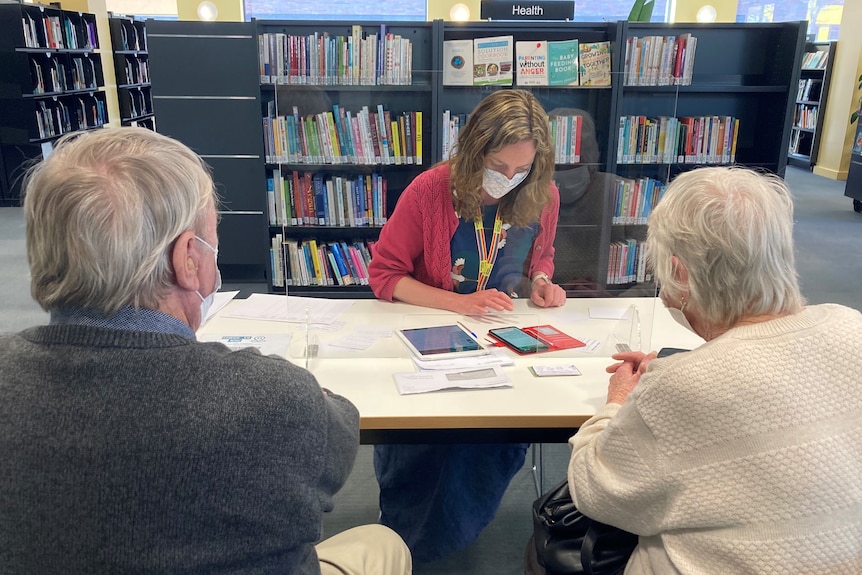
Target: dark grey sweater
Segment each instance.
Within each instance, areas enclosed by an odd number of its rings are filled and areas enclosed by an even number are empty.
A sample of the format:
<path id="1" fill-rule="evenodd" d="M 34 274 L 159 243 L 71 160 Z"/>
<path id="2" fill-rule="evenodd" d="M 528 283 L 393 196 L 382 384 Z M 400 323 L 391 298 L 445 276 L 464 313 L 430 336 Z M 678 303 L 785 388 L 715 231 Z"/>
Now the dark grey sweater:
<path id="1" fill-rule="evenodd" d="M 348 478 L 358 447 L 358 412 L 348 400 L 334 395 L 325 396 L 311 374 L 278 357 L 263 356 L 253 350 L 232 352 L 219 343 L 200 343 L 181 336 L 70 325 L 50 325 L 0 337 L 0 571 L 4 573 L 320 573 L 313 545 L 321 539 L 322 513 L 332 508 L 332 497 Z"/>

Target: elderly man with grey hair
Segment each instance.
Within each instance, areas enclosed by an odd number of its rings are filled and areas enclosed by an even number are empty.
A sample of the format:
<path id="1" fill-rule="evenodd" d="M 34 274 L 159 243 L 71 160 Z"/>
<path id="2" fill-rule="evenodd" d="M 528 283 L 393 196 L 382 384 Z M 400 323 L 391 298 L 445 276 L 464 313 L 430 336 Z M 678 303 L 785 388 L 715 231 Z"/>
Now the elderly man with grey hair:
<path id="1" fill-rule="evenodd" d="M 311 373 L 278 357 L 196 341 L 195 333 L 219 284 L 216 196 L 209 171 L 197 155 L 179 142 L 140 128 L 119 128 L 65 137 L 50 156 L 27 174 L 24 200 L 27 246 L 34 299 L 50 313 L 50 324 L 0 338 L 0 568 L 5 573 L 274 573 L 404 574 L 412 572 L 410 553 L 397 534 L 380 525 L 358 527 L 321 542 L 323 513 L 333 508 L 332 498 L 349 476 L 358 447 L 358 413 L 350 401 L 321 389 Z"/>

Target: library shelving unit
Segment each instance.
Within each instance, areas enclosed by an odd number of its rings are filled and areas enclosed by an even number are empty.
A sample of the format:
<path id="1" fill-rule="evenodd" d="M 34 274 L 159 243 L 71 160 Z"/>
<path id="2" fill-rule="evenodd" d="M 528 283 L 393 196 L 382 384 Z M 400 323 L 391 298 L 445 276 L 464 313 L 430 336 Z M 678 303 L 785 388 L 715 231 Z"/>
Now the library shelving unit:
<path id="1" fill-rule="evenodd" d="M 583 23 L 443 22 L 441 62 L 448 67 L 459 42 L 473 40 L 475 52 L 489 39 L 511 37 L 514 66 L 511 85 L 446 85 L 442 77 L 438 85 L 439 112 L 435 122 L 435 148 L 443 157 L 456 139 L 456 131 L 474 107 L 493 90 L 515 88 L 527 90 L 534 94 L 549 114 L 555 136 L 564 131 L 575 138 L 555 138 L 556 163 L 555 180 L 560 191 L 560 214 L 556 232 L 554 281 L 569 291 L 584 295 L 606 293 L 607 247 L 610 240 L 610 205 L 612 177 L 612 159 L 608 153 L 612 137 L 612 120 L 618 89 L 617 82 L 596 86 L 567 85 L 527 85 L 529 81 L 519 81 L 517 59 L 519 50 L 543 43 L 578 41 L 579 46 L 607 42 L 611 59 L 616 55 L 620 28 L 618 23 Z M 563 140 L 579 142 L 579 154 L 574 157 L 567 153 Z M 574 117 L 580 127 L 572 133 L 563 123 Z M 481 74 L 489 71 L 476 61 L 481 72 L 474 72 L 474 83 L 483 82 Z M 616 63 L 611 61 L 610 70 L 616 69 Z"/>
<path id="2" fill-rule="evenodd" d="M 266 154 L 267 199 L 270 246 L 269 287 L 273 292 L 335 297 L 354 297 L 371 294 L 367 284 L 368 247 L 377 237 L 400 194 L 412 179 L 436 160 L 429 136 L 433 133 L 437 60 L 436 22 L 364 22 L 359 26 L 343 22 L 290 22 L 258 20 L 257 25 L 261 106 Z"/>
<path id="3" fill-rule="evenodd" d="M 103 71 L 100 56 L 94 52 L 99 48 L 95 15 L 27 4 L 0 4 L 0 144 L 3 176 L 0 180 L 2 205 L 16 205 L 20 200 L 20 180 L 23 166 L 30 160 L 50 152 L 53 142 L 62 135 L 73 131 L 101 128 L 108 120 Z"/>
<path id="4" fill-rule="evenodd" d="M 125 17 L 110 17 L 109 24 L 113 49 L 113 56 L 121 121 L 122 126 L 141 126 L 155 131 L 155 118 L 153 111 L 152 91 L 149 70 L 149 60 L 145 22 Z"/>
<path id="5" fill-rule="evenodd" d="M 747 24 L 680 24 L 626 23 L 621 45 L 622 77 L 615 80 L 622 85 L 615 121 L 619 128 L 610 140 L 614 154 L 614 169 L 621 186 L 640 186 L 640 198 L 644 187 L 658 191 L 681 172 L 708 165 L 745 165 L 784 176 L 805 36 L 806 22 Z M 638 195 L 626 195 L 619 189 L 615 201 L 608 282 L 620 288 L 632 287 L 630 272 L 626 274 L 623 257 L 634 248 L 637 258 L 646 233 L 645 223 L 649 208 L 644 211 L 628 203 L 630 198 L 638 202 Z M 649 269 L 644 276 L 634 283 L 649 288 Z M 681 66 L 679 77 L 667 72 Z M 686 69 L 685 58 L 693 54 L 694 58 Z"/>
<path id="6" fill-rule="evenodd" d="M 225 280 L 263 282 L 269 269 L 263 148 L 260 111 L 260 94 L 257 69 L 257 43 L 254 24 L 249 22 L 179 22 L 148 19 L 146 23 L 154 114 L 158 119 L 158 132 L 183 142 L 202 157 L 210 166 L 220 199 L 219 244 L 219 267 Z"/>
<path id="7" fill-rule="evenodd" d="M 828 42 L 806 43 L 805 52 L 802 60 L 788 156 L 788 162 L 794 166 L 811 169 L 816 165 L 833 65 L 837 44 L 836 40 Z"/>

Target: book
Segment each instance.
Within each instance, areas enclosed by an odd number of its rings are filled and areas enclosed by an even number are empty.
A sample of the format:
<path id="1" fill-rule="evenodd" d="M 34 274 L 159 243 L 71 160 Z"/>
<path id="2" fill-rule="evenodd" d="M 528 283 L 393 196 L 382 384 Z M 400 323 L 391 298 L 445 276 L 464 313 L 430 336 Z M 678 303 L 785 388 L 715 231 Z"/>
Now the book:
<path id="1" fill-rule="evenodd" d="M 473 85 L 473 40 L 449 40 L 443 42 L 443 85 L 465 85 L 469 86 Z"/>
<path id="2" fill-rule="evenodd" d="M 548 86 L 548 41 L 519 41 L 515 43 L 516 49 L 516 83 L 520 86 Z"/>
<path id="3" fill-rule="evenodd" d="M 579 45 L 579 80 L 581 86 L 607 86 L 611 85 L 611 65 L 610 42 L 595 42 L 593 43 L 583 43 Z"/>
<path id="4" fill-rule="evenodd" d="M 495 36 L 497 37 L 478 38 L 474 39 L 473 66 L 473 85 L 513 85 L 513 36 Z"/>
<path id="5" fill-rule="evenodd" d="M 572 40 L 556 41 L 549 41 L 547 44 L 548 62 L 548 85 L 553 86 L 561 86 L 578 85 L 579 68 L 578 64 L 579 48 L 579 42 L 576 38 Z"/>

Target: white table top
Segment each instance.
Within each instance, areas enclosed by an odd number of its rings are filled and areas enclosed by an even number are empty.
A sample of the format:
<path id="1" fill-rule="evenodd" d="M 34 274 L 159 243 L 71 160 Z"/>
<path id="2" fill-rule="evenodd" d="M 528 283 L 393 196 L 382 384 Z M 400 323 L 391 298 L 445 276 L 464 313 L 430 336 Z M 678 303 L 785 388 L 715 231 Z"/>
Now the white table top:
<path id="1" fill-rule="evenodd" d="M 400 328 L 463 322 L 482 338 L 487 328 L 477 318 L 403 304 L 364 299 L 352 301 L 351 308 L 338 319 L 345 324 L 337 331 L 310 329 L 320 347 L 319 356 L 309 360 L 309 368 L 322 386 L 351 400 L 358 407 L 361 417 L 360 428 L 366 432 L 417 430 L 505 430 L 525 432 L 529 430 L 555 430 L 558 437 L 571 433 L 605 403 L 608 375 L 605 370 L 619 340 L 646 351 L 667 347 L 693 348 L 704 342 L 699 337 L 676 324 L 657 298 L 570 298 L 563 308 L 540 309 L 524 300 L 516 300 L 515 312 L 493 315 L 493 326 L 510 325 L 526 326 L 549 324 L 580 340 L 595 340 L 598 347 L 593 353 L 580 348 L 523 356 L 507 351 L 513 358 L 516 365 L 503 368 L 515 387 L 474 390 L 449 390 L 413 395 L 399 395 L 392 373 L 415 371 L 416 367 L 403 343 L 394 335 L 380 339 L 363 352 L 327 346 L 328 342 L 361 326 Z M 263 335 L 293 333 L 285 358 L 304 366 L 305 324 L 229 318 L 225 316 L 235 301 L 198 330 L 200 335 Z M 583 375 L 535 378 L 527 367 L 537 365 L 563 365 L 574 364 Z M 591 319 L 589 315 L 621 313 L 636 305 L 640 330 L 630 310 L 626 319 Z"/>

